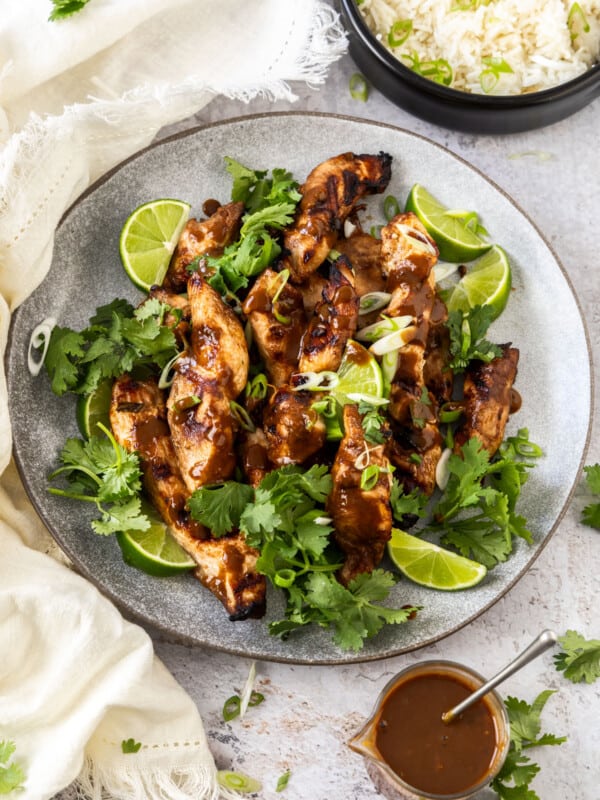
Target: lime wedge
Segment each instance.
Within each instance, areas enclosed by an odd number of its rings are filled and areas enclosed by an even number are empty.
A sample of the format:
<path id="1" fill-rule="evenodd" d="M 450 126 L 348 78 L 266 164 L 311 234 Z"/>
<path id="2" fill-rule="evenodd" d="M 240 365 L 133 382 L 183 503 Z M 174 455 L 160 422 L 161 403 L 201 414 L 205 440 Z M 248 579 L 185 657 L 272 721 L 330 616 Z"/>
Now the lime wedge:
<path id="1" fill-rule="evenodd" d="M 495 245 L 471 266 L 463 277 L 452 290 L 447 302 L 448 311 L 456 310 L 467 311 L 477 305 L 491 305 L 494 311 L 493 319 L 497 318 L 505 308 L 509 297 L 512 284 L 511 268 L 506 254 L 501 247 Z"/>
<path id="2" fill-rule="evenodd" d="M 419 219 L 435 241 L 439 249 L 440 260 L 451 262 L 469 262 L 480 256 L 492 246 L 479 237 L 466 223 L 473 217 L 470 212 L 459 212 L 448 209 L 441 204 L 421 184 L 415 184 L 410 191 L 405 207 L 406 211 L 412 211 Z"/>
<path id="3" fill-rule="evenodd" d="M 112 390 L 112 380 L 104 380 L 98 384 L 97 388 L 91 394 L 79 397 L 76 406 L 76 417 L 78 426 L 81 433 L 85 438 L 101 435 L 101 432 L 97 426 L 98 421 L 110 429 L 110 423 L 109 414 Z"/>
<path id="4" fill-rule="evenodd" d="M 117 533 L 116 537 L 122 551 L 124 562 L 150 575 L 164 577 L 175 575 L 193 568 L 195 563 L 173 538 L 169 531 L 168 527 L 149 503 L 143 503 L 143 511 L 150 517 L 151 525 L 146 531 L 130 531 Z"/>
<path id="5" fill-rule="evenodd" d="M 120 254 L 125 271 L 134 284 L 143 291 L 148 291 L 152 285 L 162 284 L 173 252 L 178 242 L 181 232 L 189 217 L 190 205 L 182 201 L 173 199 L 159 199 L 144 204 L 135 209 L 124 224 L 120 237 Z"/>
<path id="6" fill-rule="evenodd" d="M 380 367 L 375 358 L 368 350 L 354 340 L 348 340 L 340 366 L 337 373 L 339 380 L 337 384 L 330 393 L 341 406 L 353 402 L 357 402 L 357 396 L 367 401 L 371 398 L 381 398 L 383 394 L 383 380 Z M 347 397 L 354 394 L 355 398 Z"/>
<path id="7" fill-rule="evenodd" d="M 468 588 L 477 585 L 485 576 L 488 569 L 483 565 L 398 529 L 393 529 L 391 538 L 388 544 L 388 554 L 401 573 L 416 583 L 434 589 L 452 591 Z"/>

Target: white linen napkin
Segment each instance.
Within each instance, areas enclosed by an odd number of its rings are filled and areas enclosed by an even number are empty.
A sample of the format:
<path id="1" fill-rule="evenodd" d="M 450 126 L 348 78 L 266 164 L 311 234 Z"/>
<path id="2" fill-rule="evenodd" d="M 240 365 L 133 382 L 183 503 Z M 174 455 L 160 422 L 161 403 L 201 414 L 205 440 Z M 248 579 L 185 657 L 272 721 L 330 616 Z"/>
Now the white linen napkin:
<path id="1" fill-rule="evenodd" d="M 322 0 L 93 0 L 79 12 L 65 20 L 50 22 L 51 0 L 20 0 L 3 8 L 0 20 L 0 350 L 4 353 L 11 311 L 41 283 L 51 263 L 54 231 L 64 211 L 93 180 L 134 152 L 150 143 L 161 127 L 194 114 L 217 93 L 248 100 L 257 95 L 295 99 L 289 81 L 323 82 L 329 65 L 345 51 L 346 40 L 333 9 Z M 52 549 L 48 535 L 29 503 L 10 458 L 11 436 L 5 377 L 0 368 L 0 605 L 0 742 L 14 742 L 16 752 L 0 761 L 0 782 L 5 765 L 18 762 L 25 776 L 22 788 L 7 796 L 26 800 L 45 800 L 76 780 L 82 797 L 124 800 L 215 800 L 219 795 L 215 767 L 196 706 L 153 655 L 151 640 L 142 629 L 123 620 L 116 608 L 85 580 L 46 554 Z M 122 753 L 121 743 L 131 738 L 142 745 L 137 753 Z"/>

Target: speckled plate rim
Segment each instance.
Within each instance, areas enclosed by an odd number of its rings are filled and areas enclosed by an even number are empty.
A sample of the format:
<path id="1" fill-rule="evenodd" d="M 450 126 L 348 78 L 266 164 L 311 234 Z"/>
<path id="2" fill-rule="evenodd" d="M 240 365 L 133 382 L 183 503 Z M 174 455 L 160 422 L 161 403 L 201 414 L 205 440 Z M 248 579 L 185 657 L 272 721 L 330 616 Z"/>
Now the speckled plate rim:
<path id="1" fill-rule="evenodd" d="M 182 633 L 123 600 L 121 596 L 97 577 L 80 559 L 77 553 L 56 529 L 54 520 L 42 509 L 28 481 L 28 467 L 21 458 L 16 434 L 13 449 L 15 462 L 28 495 L 38 514 L 61 548 L 72 561 L 76 569 L 119 607 L 129 620 L 150 626 L 171 641 L 205 647 L 225 653 L 281 663 L 316 665 L 339 665 L 379 660 L 418 650 L 441 640 L 470 624 L 506 595 L 531 567 L 556 531 L 571 501 L 583 468 L 591 436 L 594 392 L 594 378 L 590 338 L 580 304 L 568 274 L 554 250 L 537 226 L 514 200 L 500 187 L 480 170 L 463 158 L 424 136 L 391 124 L 342 115 L 317 112 L 292 111 L 242 116 L 194 127 L 162 139 L 137 152 L 103 175 L 82 193 L 64 214 L 57 231 L 80 204 L 126 166 L 154 150 L 174 142 L 226 126 L 276 118 L 324 120 L 334 120 L 384 130 L 414 138 L 445 155 L 476 175 L 510 204 L 548 250 L 568 287 L 577 310 L 584 337 L 589 371 L 589 385 L 586 399 L 589 407 L 585 437 L 576 469 L 570 477 L 571 485 L 562 505 L 551 526 L 528 558 L 526 563 L 494 597 L 475 612 L 440 632 L 415 642 L 393 646 L 381 651 L 338 652 L 325 658 L 315 655 L 310 657 L 294 655 L 294 644 L 290 642 L 290 656 L 261 652 L 250 646 L 242 648 L 222 642 L 205 641 L 197 636 Z M 8 367 L 14 343 L 18 309 L 11 322 L 5 358 Z"/>

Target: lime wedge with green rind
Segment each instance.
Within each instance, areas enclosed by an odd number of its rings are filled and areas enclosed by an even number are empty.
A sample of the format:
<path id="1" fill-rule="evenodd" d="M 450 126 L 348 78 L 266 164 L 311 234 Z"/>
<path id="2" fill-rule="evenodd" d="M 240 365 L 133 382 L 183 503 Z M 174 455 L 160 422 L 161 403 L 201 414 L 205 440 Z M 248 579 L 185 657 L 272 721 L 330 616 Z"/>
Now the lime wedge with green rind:
<path id="1" fill-rule="evenodd" d="M 401 573 L 417 584 L 434 589 L 448 591 L 456 591 L 472 587 L 481 582 L 487 573 L 486 566 L 447 550 L 435 544 L 397 529 L 393 529 L 391 538 L 387 545 L 389 557 Z"/>
<path id="2" fill-rule="evenodd" d="M 353 340 L 348 340 L 340 366 L 337 373 L 339 379 L 335 387 L 331 389 L 330 393 L 341 406 L 356 401 L 351 399 L 347 395 L 361 395 L 368 403 L 368 398 L 374 398 L 378 399 L 383 397 L 383 379 L 380 367 L 376 359 L 365 347 Z"/>
<path id="3" fill-rule="evenodd" d="M 174 250 L 179 240 L 182 231 L 189 217 L 190 205 L 184 201 L 173 199 L 158 199 L 141 205 L 135 209 L 125 222 L 121 232 L 119 245 L 121 258 L 125 271 L 134 284 L 143 291 L 147 291 L 154 285 L 162 284 Z"/>
<path id="4" fill-rule="evenodd" d="M 444 206 L 425 189 L 421 184 L 414 184 L 407 198 L 405 210 L 413 212 L 421 222 L 438 245 L 440 260 L 451 262 L 468 262 L 477 258 L 487 251 L 491 245 L 483 240 L 472 228 L 468 222 L 473 219 L 471 212 L 463 212 L 459 213 Z"/>
<path id="5" fill-rule="evenodd" d="M 97 387 L 91 394 L 79 397 L 76 406 L 76 418 L 79 430 L 86 439 L 92 436 L 100 436 L 101 432 L 97 425 L 98 422 L 102 423 L 105 427 L 110 428 L 110 421 L 109 416 L 112 388 L 112 380 L 104 380 L 99 383 Z"/>
<path id="6" fill-rule="evenodd" d="M 512 273 L 508 258 L 504 250 L 495 244 L 490 250 L 468 268 L 466 273 L 450 292 L 447 298 L 447 306 L 449 311 L 459 310 L 464 312 L 479 305 L 488 305 L 492 307 L 494 312 L 492 319 L 496 319 L 506 307 L 512 286 Z"/>

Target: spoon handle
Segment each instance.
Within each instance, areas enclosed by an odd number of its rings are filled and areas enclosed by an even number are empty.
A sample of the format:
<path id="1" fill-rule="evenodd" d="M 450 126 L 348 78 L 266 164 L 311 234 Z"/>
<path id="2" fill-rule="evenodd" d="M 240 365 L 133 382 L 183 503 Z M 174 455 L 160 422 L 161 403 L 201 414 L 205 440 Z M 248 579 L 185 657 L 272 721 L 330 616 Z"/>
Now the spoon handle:
<path id="1" fill-rule="evenodd" d="M 442 720 L 447 723 L 460 714 L 492 689 L 540 655 L 546 650 L 557 642 L 557 635 L 552 630 L 545 630 L 536 637 L 528 647 L 503 669 L 460 703 L 442 715 Z"/>

